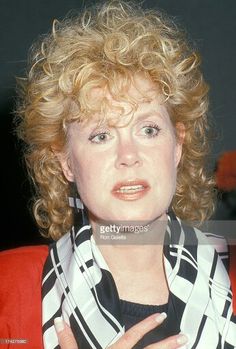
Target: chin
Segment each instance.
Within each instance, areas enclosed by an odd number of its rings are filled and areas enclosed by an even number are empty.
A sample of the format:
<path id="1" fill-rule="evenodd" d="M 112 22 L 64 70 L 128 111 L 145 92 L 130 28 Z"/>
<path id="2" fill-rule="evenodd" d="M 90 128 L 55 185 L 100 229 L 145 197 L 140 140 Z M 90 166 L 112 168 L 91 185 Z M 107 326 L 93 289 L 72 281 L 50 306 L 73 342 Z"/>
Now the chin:
<path id="1" fill-rule="evenodd" d="M 136 210 L 129 210 L 127 213 L 127 210 L 123 212 L 117 212 L 116 215 L 111 215 L 109 219 L 107 220 L 114 221 L 122 221 L 127 222 L 127 221 L 135 223 L 141 223 L 141 224 L 149 222 L 159 218 L 160 217 L 161 217 L 166 213 L 160 212 L 150 212 L 150 210 L 146 211 L 142 210 Z"/>

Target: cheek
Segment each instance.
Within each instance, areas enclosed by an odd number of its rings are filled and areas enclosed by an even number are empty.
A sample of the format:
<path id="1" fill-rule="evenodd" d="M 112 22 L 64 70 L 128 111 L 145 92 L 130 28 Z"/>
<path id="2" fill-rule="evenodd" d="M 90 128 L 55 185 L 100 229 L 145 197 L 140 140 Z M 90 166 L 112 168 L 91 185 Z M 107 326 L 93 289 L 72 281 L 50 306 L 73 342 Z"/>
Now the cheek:
<path id="1" fill-rule="evenodd" d="M 165 173 L 166 175 L 171 174 L 176 171 L 175 170 L 175 161 L 176 163 L 175 154 L 175 146 L 173 145 L 167 144 L 163 144 L 158 150 L 158 152 L 154 151 L 152 155 L 152 159 L 156 158 L 155 165 L 155 166 L 159 173 L 160 171 Z"/>
<path id="2" fill-rule="evenodd" d="M 173 194 L 175 190 L 176 184 L 176 174 L 177 172 L 175 163 L 175 159 L 174 146 L 170 148 L 170 144 L 162 147 L 156 156 L 153 155 L 152 159 L 156 159 L 153 164 L 152 173 L 153 171 L 152 176 L 154 176 L 154 182 L 156 183 L 156 187 L 158 192 L 160 191 L 163 193 L 169 193 Z"/>
<path id="3" fill-rule="evenodd" d="M 73 163 L 73 167 L 75 176 L 75 180 L 80 194 L 84 197 L 90 197 L 93 192 L 93 194 L 97 192 L 103 187 L 105 179 L 104 178 L 104 169 L 103 162 L 91 157 L 83 156 L 85 157 L 77 157 Z"/>
<path id="4" fill-rule="evenodd" d="M 176 175 L 177 171 L 176 167 L 175 154 L 173 152 L 167 157 L 166 168 L 166 177 L 168 180 L 170 185 L 175 187 L 176 181 Z"/>

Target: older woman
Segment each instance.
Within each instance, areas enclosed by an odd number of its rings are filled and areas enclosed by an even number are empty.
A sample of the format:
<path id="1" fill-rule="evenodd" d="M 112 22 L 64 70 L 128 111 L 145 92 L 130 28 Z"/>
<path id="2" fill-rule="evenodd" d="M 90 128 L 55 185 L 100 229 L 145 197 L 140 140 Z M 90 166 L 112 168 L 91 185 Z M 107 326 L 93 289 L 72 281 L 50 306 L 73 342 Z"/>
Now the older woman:
<path id="1" fill-rule="evenodd" d="M 54 23 L 52 34 L 44 37 L 32 52 L 28 78 L 22 82 L 23 98 L 17 110 L 21 118 L 18 128 L 19 135 L 27 144 L 26 161 L 37 190 L 34 211 L 36 219 L 44 234 L 58 241 L 51 245 L 44 266 L 42 277 L 42 328 L 44 348 L 94 348 L 178 348 L 184 345 L 189 348 L 236 348 L 236 319 L 232 312 L 232 295 L 227 269 L 227 248 L 222 238 L 201 232 L 181 221 L 203 221 L 212 214 L 214 206 L 214 181 L 205 169 L 208 147 L 207 94 L 208 88 L 199 69 L 199 57 L 186 42 L 183 34 L 173 23 L 158 12 L 144 10 L 127 2 L 112 1 L 84 12 L 81 16 Z"/>

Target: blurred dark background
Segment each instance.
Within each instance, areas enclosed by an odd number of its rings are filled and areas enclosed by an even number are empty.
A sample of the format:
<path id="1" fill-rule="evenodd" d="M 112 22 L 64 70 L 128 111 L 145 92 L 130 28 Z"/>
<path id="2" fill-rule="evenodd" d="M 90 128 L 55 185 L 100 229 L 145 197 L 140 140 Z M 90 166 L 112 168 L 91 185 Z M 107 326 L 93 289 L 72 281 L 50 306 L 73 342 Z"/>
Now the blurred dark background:
<path id="1" fill-rule="evenodd" d="M 15 88 L 15 76 L 23 76 L 26 63 L 28 50 L 32 43 L 39 35 L 50 31 L 53 19 L 61 19 L 70 9 L 79 9 L 92 1 L 68 0 L 1 0 L 0 5 L 1 20 L 0 25 L 1 40 L 0 51 L 0 66 L 1 76 L 0 85 L 1 137 L 1 190 L 2 214 L 1 219 L 2 225 L 0 243 L 0 249 L 9 248 L 24 245 L 47 243 L 39 234 L 30 209 L 31 190 L 21 155 L 20 148 L 13 131 L 13 111 L 16 97 Z M 210 166 L 215 169 L 217 160 L 221 154 L 228 150 L 236 149 L 236 47 L 236 0 L 148 0 L 144 2 L 144 7 L 154 7 L 162 9 L 170 15 L 175 17 L 176 21 L 185 29 L 196 44 L 203 58 L 203 69 L 207 82 L 211 85 L 210 98 L 211 103 L 210 110 L 218 135 L 213 144 L 213 151 Z M 225 219 L 234 218 L 228 206 L 221 200 L 214 218 L 219 219 Z"/>

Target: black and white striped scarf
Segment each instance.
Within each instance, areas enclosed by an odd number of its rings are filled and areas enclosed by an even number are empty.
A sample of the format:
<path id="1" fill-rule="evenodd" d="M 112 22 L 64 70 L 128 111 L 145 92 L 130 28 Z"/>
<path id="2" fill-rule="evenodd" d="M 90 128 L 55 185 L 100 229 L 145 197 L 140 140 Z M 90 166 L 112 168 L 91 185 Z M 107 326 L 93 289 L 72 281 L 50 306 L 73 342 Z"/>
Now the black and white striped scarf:
<path id="1" fill-rule="evenodd" d="M 44 349 L 52 349 L 59 348 L 57 336 L 53 324 L 54 318 L 61 316 L 71 327 L 80 349 L 97 348 L 107 348 L 116 341 L 124 333 L 125 329 L 123 325 L 118 293 L 113 278 L 105 261 L 95 241 L 89 224 L 86 224 L 78 230 L 74 228 L 51 246 L 49 254 L 44 267 L 42 287 L 43 337 Z M 222 238 L 215 235 L 202 233 L 198 229 L 187 226 L 171 214 L 168 218 L 168 223 L 163 251 L 164 255 L 164 265 L 170 293 L 169 300 L 171 304 L 172 313 L 167 316 L 174 316 L 179 325 L 181 331 L 189 337 L 188 349 L 231 349 L 236 348 L 236 318 L 232 312 L 232 294 L 228 275 L 224 263 L 228 257 L 226 244 Z"/>

